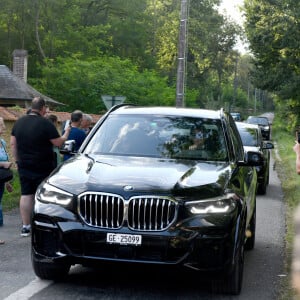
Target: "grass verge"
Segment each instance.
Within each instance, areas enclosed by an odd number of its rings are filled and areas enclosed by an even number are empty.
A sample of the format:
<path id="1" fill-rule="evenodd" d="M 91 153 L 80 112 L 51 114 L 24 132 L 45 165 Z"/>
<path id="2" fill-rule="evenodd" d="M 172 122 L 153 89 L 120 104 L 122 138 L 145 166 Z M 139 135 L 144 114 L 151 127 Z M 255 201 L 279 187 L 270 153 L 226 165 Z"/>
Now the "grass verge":
<path id="1" fill-rule="evenodd" d="M 277 121 L 275 116 L 272 131 L 272 138 L 276 145 L 274 151 L 277 151 L 278 155 L 275 155 L 276 165 L 276 170 L 281 183 L 286 207 L 286 225 L 285 248 L 286 253 L 285 268 L 285 272 L 288 276 L 282 281 L 281 292 L 279 298 L 281 300 L 286 300 L 295 299 L 295 292 L 292 287 L 291 280 L 291 268 L 293 249 L 293 242 L 295 234 L 294 225 L 294 213 L 300 202 L 300 176 L 297 175 L 295 167 L 295 163 L 296 155 L 292 148 L 295 142 L 295 139 L 293 134 L 287 132 L 286 129 L 282 128 L 282 124 Z"/>
<path id="2" fill-rule="evenodd" d="M 13 169 L 14 177 L 12 181 L 11 182 L 13 187 L 13 191 L 10 193 L 9 194 L 5 188 L 4 194 L 2 200 L 2 207 L 4 212 L 15 208 L 18 207 L 19 203 L 20 193 L 20 186 L 18 173 L 16 169 Z"/>

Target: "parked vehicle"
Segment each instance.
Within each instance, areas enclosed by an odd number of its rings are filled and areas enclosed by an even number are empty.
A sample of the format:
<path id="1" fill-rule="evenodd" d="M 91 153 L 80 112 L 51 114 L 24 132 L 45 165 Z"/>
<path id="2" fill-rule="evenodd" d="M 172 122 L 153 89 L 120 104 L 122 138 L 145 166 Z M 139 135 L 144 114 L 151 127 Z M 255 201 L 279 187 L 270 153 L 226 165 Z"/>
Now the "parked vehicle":
<path id="1" fill-rule="evenodd" d="M 253 249 L 255 241 L 257 174 L 254 166 L 262 163 L 260 153 L 248 151 L 246 156 L 235 122 L 230 115 L 222 110 L 218 111 L 167 107 L 137 107 L 129 105 L 118 105 L 109 110 L 96 124 L 77 153 L 57 168 L 39 187 L 36 193 L 32 222 L 32 261 L 35 274 L 42 279 L 58 279 L 67 274 L 72 264 L 93 265 L 102 262 L 133 263 L 186 267 L 203 272 L 213 272 L 220 280 L 225 291 L 234 294 L 239 294 L 242 286 L 244 259 L 244 249 Z M 194 144 L 196 138 L 203 139 L 203 143 Z"/>
<path id="2" fill-rule="evenodd" d="M 238 112 L 231 112 L 231 115 L 235 121 L 242 121 L 241 114 Z"/>
<path id="3" fill-rule="evenodd" d="M 245 151 L 256 151 L 262 155 L 263 159 L 263 164 L 259 166 L 256 166 L 258 181 L 258 194 L 265 194 L 267 187 L 269 183 L 270 156 L 270 149 L 273 149 L 274 147 L 273 143 L 263 140 L 260 127 L 257 125 L 239 122 L 236 122 L 237 127 L 241 136 Z"/>
<path id="4" fill-rule="evenodd" d="M 270 139 L 271 131 L 271 127 L 269 121 L 267 117 L 257 116 L 249 116 L 246 121 L 247 123 L 252 124 L 256 124 L 260 127 L 262 135 L 264 139 L 268 140 Z"/>

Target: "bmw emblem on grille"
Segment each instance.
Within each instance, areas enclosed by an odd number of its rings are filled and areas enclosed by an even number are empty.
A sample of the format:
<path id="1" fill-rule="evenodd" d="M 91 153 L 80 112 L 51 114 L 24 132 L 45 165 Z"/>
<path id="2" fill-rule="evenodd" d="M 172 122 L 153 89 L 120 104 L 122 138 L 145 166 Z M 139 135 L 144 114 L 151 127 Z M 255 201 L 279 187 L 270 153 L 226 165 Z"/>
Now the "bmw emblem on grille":
<path id="1" fill-rule="evenodd" d="M 127 185 L 125 186 L 124 187 L 124 191 L 133 191 L 134 190 L 133 186 Z"/>

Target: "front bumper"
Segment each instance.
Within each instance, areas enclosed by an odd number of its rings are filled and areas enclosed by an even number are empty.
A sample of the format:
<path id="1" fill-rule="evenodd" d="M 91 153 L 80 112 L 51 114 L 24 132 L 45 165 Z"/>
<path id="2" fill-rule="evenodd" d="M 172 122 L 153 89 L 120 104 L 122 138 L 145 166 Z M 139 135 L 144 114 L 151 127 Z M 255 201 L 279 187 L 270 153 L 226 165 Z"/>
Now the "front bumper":
<path id="1" fill-rule="evenodd" d="M 114 230 L 96 228 L 85 224 L 79 219 L 77 215 L 57 205 L 45 204 L 38 204 L 39 210 L 34 212 L 32 222 L 32 241 L 33 259 L 46 262 L 64 261 L 71 264 L 93 264 L 98 261 L 112 261 L 172 265 L 185 265 L 200 270 L 207 271 L 226 270 L 233 260 L 237 241 L 238 232 L 241 226 L 241 217 L 240 208 L 228 215 L 205 215 L 192 217 L 180 221 L 163 231 L 133 231 L 124 226 L 120 229 Z M 108 232 L 128 234 L 142 234 L 142 246 L 112 244 L 106 242 L 106 236 Z"/>

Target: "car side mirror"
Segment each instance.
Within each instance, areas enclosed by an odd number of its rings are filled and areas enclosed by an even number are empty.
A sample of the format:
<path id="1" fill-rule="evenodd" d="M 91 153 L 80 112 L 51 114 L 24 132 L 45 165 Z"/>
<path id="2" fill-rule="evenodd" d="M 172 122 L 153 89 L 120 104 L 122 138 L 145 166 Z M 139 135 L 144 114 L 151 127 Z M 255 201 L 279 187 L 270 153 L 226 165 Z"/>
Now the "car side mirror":
<path id="1" fill-rule="evenodd" d="M 75 150 L 75 140 L 67 140 L 67 142 L 66 140 L 60 149 L 60 153 L 63 154 L 74 154 Z"/>
<path id="2" fill-rule="evenodd" d="M 263 155 L 261 154 L 262 153 L 249 151 L 245 153 L 245 159 L 248 164 L 252 166 L 258 166 L 263 164 L 264 158 L 263 160 Z"/>
<path id="3" fill-rule="evenodd" d="M 263 149 L 274 149 L 274 147 L 273 143 L 269 142 L 263 142 Z"/>
<path id="4" fill-rule="evenodd" d="M 259 166 L 263 165 L 263 156 L 261 153 L 257 152 L 247 151 L 245 154 L 244 161 L 240 161 L 237 163 L 241 166 Z"/>

